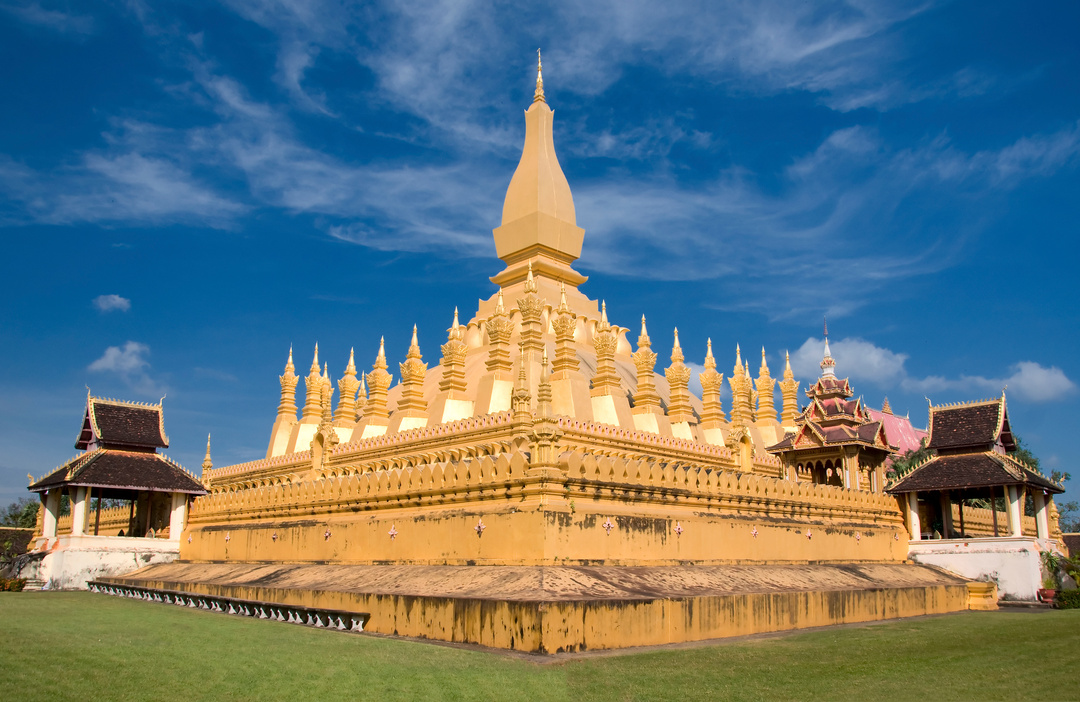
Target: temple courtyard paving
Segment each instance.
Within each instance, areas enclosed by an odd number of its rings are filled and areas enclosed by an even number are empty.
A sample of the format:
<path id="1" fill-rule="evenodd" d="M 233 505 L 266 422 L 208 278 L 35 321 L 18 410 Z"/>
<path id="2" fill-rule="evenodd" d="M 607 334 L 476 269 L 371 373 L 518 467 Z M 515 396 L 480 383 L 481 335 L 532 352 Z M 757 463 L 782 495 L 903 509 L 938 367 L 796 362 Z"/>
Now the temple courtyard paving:
<path id="1" fill-rule="evenodd" d="M 79 592 L 0 594 L 0 689 L 8 700 L 65 699 L 130 700 L 408 699 L 561 700 L 829 699 L 1076 700 L 1080 695 L 1074 664 L 1080 645 L 1080 610 L 972 612 L 664 648 L 566 656 L 534 656 L 330 631 Z"/>

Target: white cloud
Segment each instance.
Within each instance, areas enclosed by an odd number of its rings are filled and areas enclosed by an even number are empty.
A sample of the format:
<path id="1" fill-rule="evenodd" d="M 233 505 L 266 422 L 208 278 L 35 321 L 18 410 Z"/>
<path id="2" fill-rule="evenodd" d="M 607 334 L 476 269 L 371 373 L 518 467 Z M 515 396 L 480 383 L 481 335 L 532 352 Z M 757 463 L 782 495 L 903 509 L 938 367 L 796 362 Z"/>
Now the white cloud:
<path id="1" fill-rule="evenodd" d="M 989 377 L 978 375 L 962 375 L 956 379 L 942 376 L 912 377 L 904 366 L 910 355 L 895 352 L 859 338 L 830 340 L 830 352 L 836 363 L 836 374 L 885 389 L 898 387 L 908 392 L 928 394 L 937 392 L 996 394 L 1007 386 L 1009 395 L 1032 402 L 1049 402 L 1062 399 L 1073 393 L 1077 387 L 1060 368 L 1053 366 L 1047 367 L 1033 361 L 1024 361 L 1014 364 L 1009 375 L 1002 377 Z M 792 371 L 800 378 L 815 378 L 819 376 L 824 344 L 822 339 L 811 337 L 797 350 L 791 353 Z"/>
<path id="2" fill-rule="evenodd" d="M 164 389 L 149 376 L 150 364 L 148 358 L 151 349 L 147 345 L 129 340 L 122 347 L 108 346 L 103 355 L 88 366 L 88 371 L 115 374 L 125 382 L 131 390 L 139 394 L 152 396 L 164 394 Z"/>
<path id="3" fill-rule="evenodd" d="M 80 34 L 84 35 L 93 33 L 95 29 L 93 17 L 43 8 L 38 2 L 30 2 L 15 6 L 6 4 L 0 5 L 0 9 L 9 13 L 27 24 L 48 28 L 61 33 Z"/>
<path id="4" fill-rule="evenodd" d="M 130 310 L 131 306 L 131 300 L 115 294 L 106 294 L 96 297 L 93 301 L 94 306 L 102 313 L 117 310 L 126 312 Z"/>
<path id="5" fill-rule="evenodd" d="M 830 352 L 836 363 L 837 373 L 842 376 L 850 376 L 883 388 L 892 387 L 908 376 L 904 365 L 909 356 L 902 353 L 897 353 L 864 340 L 856 338 L 830 340 Z M 800 348 L 791 353 L 792 370 L 799 378 L 817 378 L 820 374 L 820 363 L 823 356 L 824 340 L 812 337 L 807 339 Z"/>

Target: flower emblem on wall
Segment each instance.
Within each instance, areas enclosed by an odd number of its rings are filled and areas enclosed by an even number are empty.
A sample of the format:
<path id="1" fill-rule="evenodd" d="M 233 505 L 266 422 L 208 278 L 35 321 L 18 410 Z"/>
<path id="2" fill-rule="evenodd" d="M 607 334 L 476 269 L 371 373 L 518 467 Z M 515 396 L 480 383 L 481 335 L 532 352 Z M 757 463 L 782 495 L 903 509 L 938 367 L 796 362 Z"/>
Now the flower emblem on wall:
<path id="1" fill-rule="evenodd" d="M 608 517 L 602 525 L 602 526 L 606 531 L 609 536 L 611 531 L 616 525 Z"/>
<path id="2" fill-rule="evenodd" d="M 808 539 L 812 539 L 812 531 L 809 529 L 808 529 L 805 534 Z"/>
<path id="3" fill-rule="evenodd" d="M 396 526 L 392 524 L 391 529 L 387 532 L 391 540 L 395 540 L 397 535 L 398 535 L 398 531 L 396 530 Z"/>
<path id="4" fill-rule="evenodd" d="M 755 526 L 754 528 L 753 526 L 751 533 L 752 537 L 756 539 L 757 536 L 759 532 L 758 531 Z"/>
<path id="5" fill-rule="evenodd" d="M 271 537 L 273 541 L 275 541 L 276 542 L 278 538 L 278 534 L 275 532 L 274 532 Z"/>
<path id="6" fill-rule="evenodd" d="M 330 530 L 328 528 L 324 533 L 324 540 L 329 540 L 332 534 Z"/>
<path id="7" fill-rule="evenodd" d="M 228 531 L 225 535 L 224 539 L 227 544 L 231 539 L 230 533 Z"/>
<path id="8" fill-rule="evenodd" d="M 856 532 L 855 534 L 855 538 L 857 542 L 861 541 L 861 532 Z"/>
<path id="9" fill-rule="evenodd" d="M 478 537 L 482 536 L 483 532 L 486 526 L 481 519 L 478 519 L 478 522 L 474 529 L 477 533 Z"/>
<path id="10" fill-rule="evenodd" d="M 187 541 L 189 544 L 192 543 L 192 536 L 189 534 Z"/>
<path id="11" fill-rule="evenodd" d="M 677 522 L 673 530 L 676 535 L 680 537 L 683 530 L 683 529 L 680 522 Z"/>

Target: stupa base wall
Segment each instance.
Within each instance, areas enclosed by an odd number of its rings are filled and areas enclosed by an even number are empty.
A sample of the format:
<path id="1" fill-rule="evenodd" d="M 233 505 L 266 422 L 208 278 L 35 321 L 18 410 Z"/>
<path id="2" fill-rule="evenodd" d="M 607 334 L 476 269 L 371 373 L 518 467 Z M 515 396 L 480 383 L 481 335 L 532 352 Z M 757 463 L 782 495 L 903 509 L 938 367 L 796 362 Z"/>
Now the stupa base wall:
<path id="1" fill-rule="evenodd" d="M 965 580 L 930 567 L 908 564 L 673 566 L 642 567 L 408 566 L 174 563 L 148 567 L 124 576 L 101 578 L 106 583 L 303 607 L 366 613 L 364 631 L 541 653 L 612 649 L 695 641 L 743 635 L 967 610 L 969 597 Z"/>

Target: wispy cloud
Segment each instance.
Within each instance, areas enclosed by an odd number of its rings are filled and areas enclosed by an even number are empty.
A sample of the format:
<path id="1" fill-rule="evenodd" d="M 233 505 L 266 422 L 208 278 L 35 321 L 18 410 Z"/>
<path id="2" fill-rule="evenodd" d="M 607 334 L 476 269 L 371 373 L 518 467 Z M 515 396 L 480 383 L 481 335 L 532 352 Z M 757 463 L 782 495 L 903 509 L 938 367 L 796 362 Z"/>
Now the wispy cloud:
<path id="1" fill-rule="evenodd" d="M 830 340 L 830 351 L 836 362 L 838 374 L 887 390 L 895 388 L 914 393 L 953 393 L 993 395 L 999 393 L 1007 386 L 1009 394 L 1031 402 L 1050 402 L 1065 399 L 1076 391 L 1077 385 L 1057 366 L 1048 367 L 1032 361 L 1022 361 L 1013 365 L 1008 375 L 997 377 L 978 375 L 962 375 L 956 378 L 947 378 L 943 376 L 914 377 L 909 374 L 905 364 L 909 358 L 908 354 L 895 352 L 859 338 L 847 338 L 838 340 Z M 790 354 L 793 370 L 798 378 L 816 378 L 820 373 L 819 365 L 823 352 L 824 340 L 811 337 L 798 349 Z"/>
<path id="2" fill-rule="evenodd" d="M 117 376 L 135 393 L 145 396 L 164 395 L 164 388 L 149 376 L 150 364 L 148 358 L 151 349 L 147 345 L 129 340 L 122 347 L 114 346 L 107 347 L 103 355 L 88 366 L 87 370 L 98 373 L 108 373 Z"/>
<path id="3" fill-rule="evenodd" d="M 50 29 L 60 33 L 83 35 L 92 34 L 96 28 L 94 20 L 91 16 L 43 8 L 39 2 L 25 2 L 21 4 L 0 4 L 0 10 L 10 14 L 26 24 Z"/>
<path id="4" fill-rule="evenodd" d="M 121 311 L 125 312 L 129 311 L 131 307 L 131 300 L 116 294 L 105 294 L 97 297 L 93 300 L 93 304 L 100 312 L 105 313 L 112 311 Z"/>

